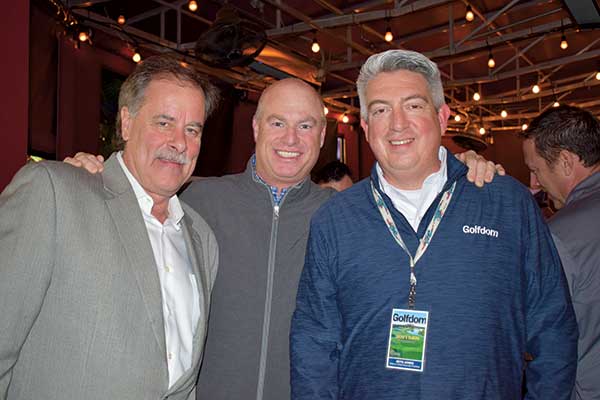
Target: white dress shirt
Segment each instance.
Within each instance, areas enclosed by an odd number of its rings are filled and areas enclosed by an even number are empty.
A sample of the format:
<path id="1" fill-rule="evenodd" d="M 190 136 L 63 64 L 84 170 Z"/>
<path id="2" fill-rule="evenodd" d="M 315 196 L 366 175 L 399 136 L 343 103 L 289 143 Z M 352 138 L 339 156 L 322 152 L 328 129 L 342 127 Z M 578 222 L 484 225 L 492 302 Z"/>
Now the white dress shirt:
<path id="1" fill-rule="evenodd" d="M 169 199 L 168 210 L 168 217 L 163 224 L 151 214 L 153 201 L 125 165 L 121 153 L 118 153 L 117 158 L 127 177 L 132 186 L 142 212 L 154 255 L 160 281 L 166 345 L 166 355 L 170 387 L 192 366 L 193 338 L 199 318 L 199 293 L 195 277 L 193 273 L 181 226 L 181 220 L 184 214 L 176 194 Z"/>
<path id="2" fill-rule="evenodd" d="M 421 188 L 416 190 L 401 190 L 390 184 L 385 178 L 378 162 L 376 165 L 376 169 L 380 184 L 380 189 L 389 196 L 394 206 L 399 212 L 403 214 L 415 232 L 418 232 L 418 227 L 424 215 L 437 196 L 442 190 L 447 180 L 447 166 L 446 164 L 447 152 L 445 148 L 440 146 L 438 156 L 441 165 L 439 170 L 430 175 L 425 179 Z"/>

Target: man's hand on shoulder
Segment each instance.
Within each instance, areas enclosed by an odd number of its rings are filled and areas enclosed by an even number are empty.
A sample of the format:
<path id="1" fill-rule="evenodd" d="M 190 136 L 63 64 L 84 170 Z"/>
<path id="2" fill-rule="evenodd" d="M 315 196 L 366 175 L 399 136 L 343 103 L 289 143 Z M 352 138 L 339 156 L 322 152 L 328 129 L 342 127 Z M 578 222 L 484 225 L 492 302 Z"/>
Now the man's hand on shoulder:
<path id="1" fill-rule="evenodd" d="M 457 159 L 468 167 L 467 179 L 479 187 L 483 187 L 485 183 L 489 183 L 493 181 L 495 174 L 503 176 L 506 174 L 505 170 L 502 165 L 493 163 L 492 161 L 489 161 L 472 150 L 461 153 L 455 155 Z"/>
<path id="2" fill-rule="evenodd" d="M 77 152 L 74 157 L 67 157 L 62 161 L 79 168 L 83 168 L 92 174 L 101 173 L 104 168 L 104 157 L 101 155 L 95 155 L 83 152 Z"/>

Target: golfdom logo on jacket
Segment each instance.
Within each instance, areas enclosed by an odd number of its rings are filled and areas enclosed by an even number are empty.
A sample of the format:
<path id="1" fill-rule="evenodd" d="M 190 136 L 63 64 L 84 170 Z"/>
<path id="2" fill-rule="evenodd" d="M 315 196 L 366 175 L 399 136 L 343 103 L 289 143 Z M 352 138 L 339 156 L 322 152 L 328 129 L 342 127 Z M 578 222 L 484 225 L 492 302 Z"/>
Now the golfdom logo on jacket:
<path id="1" fill-rule="evenodd" d="M 484 226 L 480 226 L 478 225 L 472 226 L 464 225 L 462 228 L 463 233 L 468 234 L 485 235 L 496 238 L 499 236 L 499 232 L 496 230 L 488 228 Z"/>

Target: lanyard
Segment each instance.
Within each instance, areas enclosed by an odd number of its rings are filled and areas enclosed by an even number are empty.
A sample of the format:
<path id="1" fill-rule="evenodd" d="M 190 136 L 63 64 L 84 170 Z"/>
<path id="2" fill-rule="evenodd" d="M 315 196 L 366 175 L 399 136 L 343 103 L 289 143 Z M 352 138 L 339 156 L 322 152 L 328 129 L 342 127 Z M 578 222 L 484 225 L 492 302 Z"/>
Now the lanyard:
<path id="1" fill-rule="evenodd" d="M 417 250 L 414 257 L 411 254 L 401 237 L 394 221 L 383 199 L 375 187 L 373 180 L 371 180 L 371 187 L 373 196 L 382 217 L 387 226 L 390 233 L 398 244 L 405 252 L 408 255 L 410 264 L 410 287 L 408 301 L 409 309 L 414 309 L 416 298 L 416 286 L 417 282 L 414 270 L 416 264 L 427 249 L 440 223 L 449 204 L 456 186 L 456 182 L 443 194 L 432 219 L 430 222 L 424 235 L 421 239 Z"/>

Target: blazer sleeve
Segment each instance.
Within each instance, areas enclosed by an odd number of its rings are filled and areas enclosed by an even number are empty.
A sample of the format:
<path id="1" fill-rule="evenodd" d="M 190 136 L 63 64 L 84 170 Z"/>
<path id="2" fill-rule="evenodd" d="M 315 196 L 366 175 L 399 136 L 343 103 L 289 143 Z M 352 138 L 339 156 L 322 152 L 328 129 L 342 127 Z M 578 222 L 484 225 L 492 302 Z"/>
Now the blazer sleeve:
<path id="1" fill-rule="evenodd" d="M 56 216 L 56 207 L 54 187 L 47 169 L 44 165 L 37 164 L 24 167 L 15 176 L 13 180 L 0 196 L 0 315 L 2 321 L 0 327 L 0 399 L 6 399 L 13 368 L 18 361 L 20 351 L 41 309 L 47 289 L 50 283 L 54 264 Z"/>

